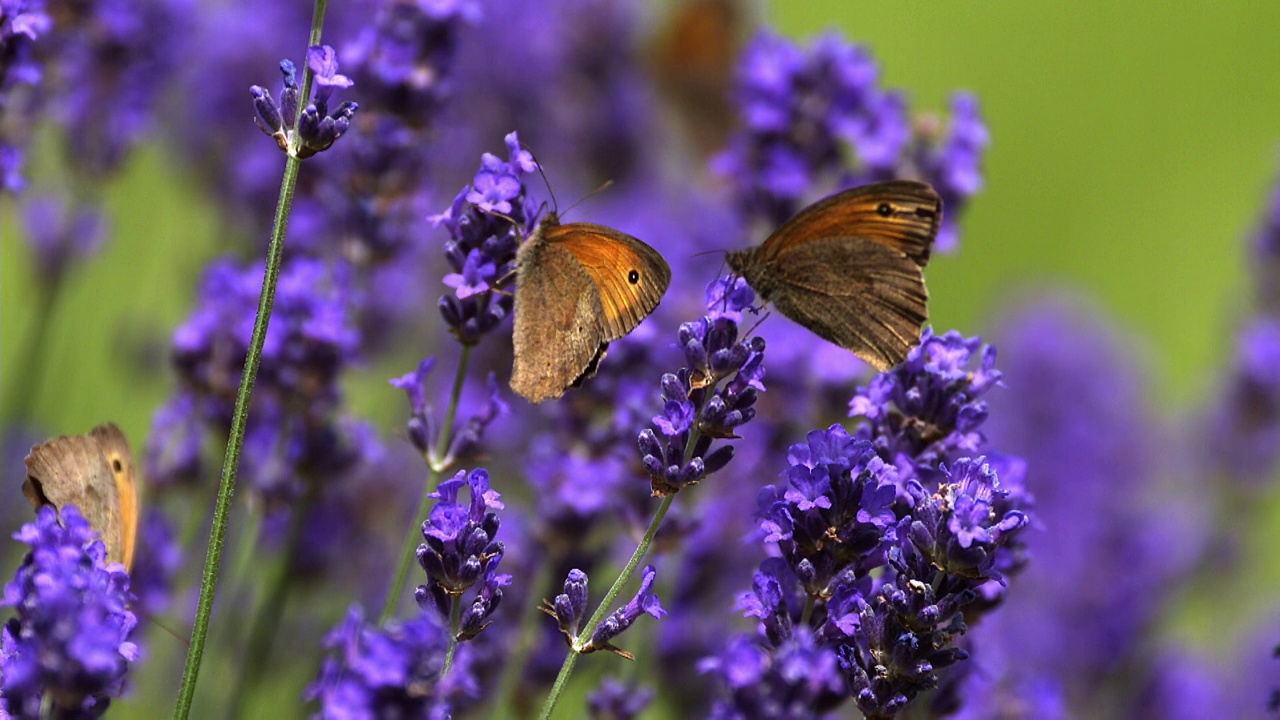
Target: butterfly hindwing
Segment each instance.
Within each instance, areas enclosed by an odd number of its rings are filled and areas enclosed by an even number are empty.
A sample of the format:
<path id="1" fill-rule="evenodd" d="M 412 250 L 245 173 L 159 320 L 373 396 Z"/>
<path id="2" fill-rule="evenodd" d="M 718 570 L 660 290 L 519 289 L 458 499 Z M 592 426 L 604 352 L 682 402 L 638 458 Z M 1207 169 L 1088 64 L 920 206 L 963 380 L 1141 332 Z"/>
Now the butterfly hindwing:
<path id="1" fill-rule="evenodd" d="M 827 340 L 850 349 L 859 357 L 879 370 L 885 370 L 902 361 L 911 347 L 918 343 L 921 329 L 927 318 L 927 294 L 920 266 L 905 255 L 887 246 L 857 237 L 817 238 L 791 248 L 778 260 L 788 268 L 784 277 L 773 276 L 772 294 L 767 298 L 783 314 Z"/>

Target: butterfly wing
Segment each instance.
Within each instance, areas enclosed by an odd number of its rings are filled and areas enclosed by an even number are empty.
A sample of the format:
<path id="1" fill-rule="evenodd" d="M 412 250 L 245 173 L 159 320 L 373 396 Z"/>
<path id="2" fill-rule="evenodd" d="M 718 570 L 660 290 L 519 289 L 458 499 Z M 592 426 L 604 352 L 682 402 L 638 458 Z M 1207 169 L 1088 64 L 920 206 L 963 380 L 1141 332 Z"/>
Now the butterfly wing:
<path id="1" fill-rule="evenodd" d="M 927 264 L 942 215 L 942 204 L 938 194 L 927 184 L 913 181 L 897 180 L 855 187 L 830 196 L 803 209 L 777 229 L 758 249 L 761 261 L 775 260 L 790 248 L 825 238 L 858 236 L 885 245 L 905 254 L 921 267 Z"/>
<path id="2" fill-rule="evenodd" d="M 101 445 L 92 435 L 62 436 L 33 447 L 25 460 L 27 475 L 22 491 L 36 509 L 50 504 L 61 516 L 63 507 L 73 503 L 98 533 L 106 546 L 109 562 L 123 562 L 124 558 L 119 489 Z"/>
<path id="3" fill-rule="evenodd" d="M 659 253 L 638 239 L 604 226 L 585 223 L 575 223 L 556 227 L 548 236 L 548 242 L 565 248 L 577 260 L 588 274 L 599 294 L 604 313 L 602 325 L 602 342 L 609 342 L 627 335 L 656 308 L 670 284 L 670 268 Z"/>
<path id="4" fill-rule="evenodd" d="M 592 369 L 604 346 L 632 331 L 657 305 L 670 283 L 670 269 L 658 253 L 639 240 L 604 226 L 581 223 L 562 225 L 546 222 L 521 248 L 517 262 L 514 341 L 515 349 L 511 388 L 534 403 L 562 395 L 564 390 Z"/>
<path id="5" fill-rule="evenodd" d="M 789 248 L 782 258 L 786 268 L 786 275 L 774 276 L 770 300 L 779 312 L 827 340 L 848 349 L 881 372 L 903 361 L 909 350 L 918 344 L 921 328 L 927 319 L 927 294 L 921 269 L 911 258 L 891 247 L 858 237 L 816 238 Z"/>
<path id="6" fill-rule="evenodd" d="M 121 561 L 127 568 L 131 568 L 136 544 L 137 531 L 140 511 L 134 459 L 127 440 L 123 432 L 112 422 L 94 428 L 90 434 L 98 443 L 115 480 L 119 501 L 121 524 Z"/>
<path id="7" fill-rule="evenodd" d="M 557 397 L 588 367 L 600 348 L 600 321 L 604 313 L 599 294 L 593 289 L 590 277 L 566 248 L 548 243 L 536 234 L 522 246 L 518 256 L 513 341 L 515 350 L 510 385 L 514 391 L 534 403 Z"/>

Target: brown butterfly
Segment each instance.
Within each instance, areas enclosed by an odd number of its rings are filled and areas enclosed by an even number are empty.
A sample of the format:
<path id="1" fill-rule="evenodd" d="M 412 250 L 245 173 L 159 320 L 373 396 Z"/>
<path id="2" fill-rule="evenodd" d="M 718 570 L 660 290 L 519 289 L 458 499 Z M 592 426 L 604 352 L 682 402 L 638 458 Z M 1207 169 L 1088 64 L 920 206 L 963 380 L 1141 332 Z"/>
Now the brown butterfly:
<path id="1" fill-rule="evenodd" d="M 728 254 L 727 261 L 734 271 L 742 275 L 763 300 L 770 302 L 783 314 L 823 338 L 848 349 L 881 372 L 903 361 L 910 349 L 919 343 L 920 331 L 927 318 L 927 296 L 922 270 L 927 263 L 942 215 L 942 203 L 936 192 L 924 182 L 889 181 L 848 189 L 810 205 L 783 224 L 759 247 Z"/>
<path id="2" fill-rule="evenodd" d="M 514 363 L 510 384 L 513 390 L 534 403 L 561 396 L 567 388 L 592 374 L 609 343 L 626 335 L 656 308 L 670 284 L 670 268 L 660 254 L 642 241 L 608 227 L 586 223 L 561 224 L 554 210 L 545 216 L 517 252 L 514 333 Z"/>
<path id="3" fill-rule="evenodd" d="M 107 549 L 107 561 L 121 563 L 131 569 L 135 546 L 139 508 L 133 457 L 124 434 L 116 425 L 109 423 L 94 428 L 89 434 L 60 437 L 33 447 L 25 459 L 27 475 L 22 491 L 36 510 L 46 505 L 52 506 L 60 515 L 64 506 L 73 504 L 100 535 Z"/>

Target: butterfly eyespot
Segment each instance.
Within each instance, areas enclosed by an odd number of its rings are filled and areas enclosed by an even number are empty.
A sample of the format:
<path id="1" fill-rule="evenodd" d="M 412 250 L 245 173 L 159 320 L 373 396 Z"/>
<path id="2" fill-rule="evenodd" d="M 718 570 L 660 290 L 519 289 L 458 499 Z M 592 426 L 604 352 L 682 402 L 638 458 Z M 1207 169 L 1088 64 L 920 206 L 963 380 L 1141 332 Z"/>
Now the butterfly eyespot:
<path id="1" fill-rule="evenodd" d="M 628 277 L 628 282 L 632 284 L 636 284 L 639 282 L 640 276 L 638 271 L 633 269 L 629 272 Z"/>
<path id="2" fill-rule="evenodd" d="M 119 459 L 113 459 L 112 464 L 113 471 L 118 473 L 123 470 L 123 465 Z"/>
<path id="3" fill-rule="evenodd" d="M 876 212 L 883 217 L 890 217 L 893 213 L 893 209 L 891 205 L 887 203 L 882 203 L 877 207 Z"/>

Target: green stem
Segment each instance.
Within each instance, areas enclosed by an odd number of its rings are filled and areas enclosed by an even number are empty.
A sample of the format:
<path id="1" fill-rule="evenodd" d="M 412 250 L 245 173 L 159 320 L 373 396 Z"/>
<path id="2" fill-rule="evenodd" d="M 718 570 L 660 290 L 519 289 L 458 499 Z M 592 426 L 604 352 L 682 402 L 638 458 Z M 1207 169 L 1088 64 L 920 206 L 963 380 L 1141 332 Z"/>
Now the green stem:
<path id="1" fill-rule="evenodd" d="M 174 718 L 184 720 L 188 717 L 193 699 L 213 605 L 233 494 L 244 438 L 250 399 L 258 370 L 281 267 L 284 241 L 290 209 L 298 178 L 300 161 L 293 157 L 287 157 L 256 318 L 236 401 L 226 449 L 202 578 L 200 595 Z"/>
<path id="2" fill-rule="evenodd" d="M 461 616 L 463 605 L 461 595 L 452 598 L 452 605 L 450 613 L 450 637 L 445 660 L 441 673 L 442 678 L 447 675 L 453 663 L 459 643 L 458 636 L 460 632 Z"/>
<path id="3" fill-rule="evenodd" d="M 393 615 L 399 603 L 410 569 L 416 557 L 416 549 L 421 541 L 421 524 L 428 512 L 432 500 L 430 496 L 434 491 L 442 473 L 452 462 L 452 458 L 447 456 L 448 446 L 454 431 L 454 424 L 470 358 L 471 346 L 464 344 L 457 367 L 444 424 L 440 429 L 436 447 L 427 459 L 429 467 L 420 501 L 414 514 L 411 518 L 394 578 L 387 595 L 378 622 L 379 627 L 384 625 Z"/>
<path id="4" fill-rule="evenodd" d="M 268 593 L 256 612 L 237 679 L 230 697 L 228 718 L 246 717 L 243 706 L 249 690 L 253 688 L 265 678 L 264 670 L 293 584 L 290 582 L 310 508 L 317 493 L 313 483 L 312 488 L 292 510 L 286 541 L 275 565 L 274 572 L 268 584 Z"/>
<path id="5" fill-rule="evenodd" d="M 189 716 L 208 632 L 232 500 L 247 421 L 249 403 L 259 366 L 282 263 L 284 243 L 291 207 L 297 184 L 301 161 L 291 153 L 286 160 L 268 251 L 263 283 L 249 349 L 247 353 L 228 438 L 202 578 L 199 602 L 174 715 L 175 720 L 185 720 Z M 315 0 L 308 46 L 319 45 L 328 0 Z M 302 99 L 309 99 L 314 75 L 307 62 L 303 76 Z"/>
<path id="6" fill-rule="evenodd" d="M 539 716 L 540 720 L 548 720 L 558 699 L 565 687 L 582 648 L 589 642 L 596 629 L 609 613 L 613 603 L 648 551 L 659 528 L 675 497 L 674 492 L 663 498 L 652 520 L 632 556 L 598 606 L 596 610 L 575 641 L 545 702 Z"/>

